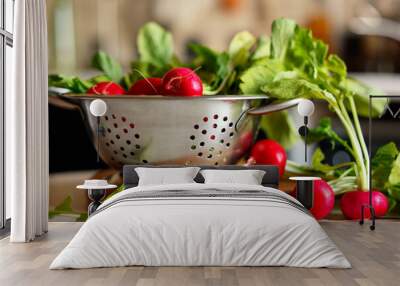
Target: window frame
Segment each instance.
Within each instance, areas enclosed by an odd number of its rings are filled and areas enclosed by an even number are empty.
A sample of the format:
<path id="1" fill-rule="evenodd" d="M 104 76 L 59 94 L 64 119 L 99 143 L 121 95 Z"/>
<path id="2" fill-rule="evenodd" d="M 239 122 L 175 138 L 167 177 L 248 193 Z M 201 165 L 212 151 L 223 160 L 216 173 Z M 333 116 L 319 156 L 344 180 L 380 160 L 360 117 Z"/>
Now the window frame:
<path id="1" fill-rule="evenodd" d="M 6 83 L 5 79 L 6 73 L 6 57 L 7 59 L 6 50 L 7 45 L 13 49 L 13 34 L 7 31 L 6 22 L 7 21 L 6 16 L 10 17 L 10 15 L 6 15 L 6 1 L 11 1 L 13 6 L 12 10 L 14 14 L 15 0 L 0 0 L 1 9 L 0 11 L 1 15 L 0 28 L 0 96 L 0 166 L 0 237 L 4 232 L 9 231 L 10 224 L 6 217 L 6 201 L 5 178 L 5 132 L 5 103 Z M 11 15 L 13 19 L 14 15 Z"/>

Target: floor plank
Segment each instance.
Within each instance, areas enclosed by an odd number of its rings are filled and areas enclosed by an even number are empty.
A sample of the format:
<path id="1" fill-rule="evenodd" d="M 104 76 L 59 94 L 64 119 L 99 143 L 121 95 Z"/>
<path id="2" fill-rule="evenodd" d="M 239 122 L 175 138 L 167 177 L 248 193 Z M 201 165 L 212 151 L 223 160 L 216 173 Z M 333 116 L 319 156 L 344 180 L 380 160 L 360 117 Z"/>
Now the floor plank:
<path id="1" fill-rule="evenodd" d="M 355 222 L 343 221 L 324 221 L 320 223 L 331 238 L 345 254 L 352 264 L 353 268 L 348 270 L 338 269 L 314 269 L 279 267 L 129 267 L 75 270 L 64 270 L 52 271 L 48 270 L 49 265 L 55 257 L 65 246 L 81 226 L 81 223 L 49 223 L 49 233 L 29 244 L 10 244 L 8 238 L 0 240 L 0 285 L 4 286 L 31 285 L 64 285 L 68 286 L 77 285 L 125 285 L 148 286 L 182 286 L 186 285 L 201 286 L 215 286 L 219 285 L 236 286 L 296 285 L 314 286 L 325 285 L 386 286 L 399 285 L 398 276 L 400 269 L 400 221 L 390 221 L 384 220 L 378 222 L 376 231 L 372 232 L 368 230 L 368 225 L 360 226 Z"/>

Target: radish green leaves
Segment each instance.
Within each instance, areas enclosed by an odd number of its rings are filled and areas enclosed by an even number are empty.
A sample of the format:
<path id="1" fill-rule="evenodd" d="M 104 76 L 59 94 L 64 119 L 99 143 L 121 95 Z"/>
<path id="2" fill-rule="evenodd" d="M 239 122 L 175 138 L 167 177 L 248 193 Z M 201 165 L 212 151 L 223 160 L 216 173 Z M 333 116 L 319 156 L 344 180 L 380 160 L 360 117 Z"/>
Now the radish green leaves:
<path id="1" fill-rule="evenodd" d="M 144 25 L 139 31 L 137 39 L 137 45 L 139 56 L 139 61 L 150 64 L 160 69 L 165 69 L 165 67 L 170 65 L 173 59 L 174 50 L 172 37 L 171 33 L 167 32 L 166 30 L 156 23 L 151 22 Z"/>
<path id="2" fill-rule="evenodd" d="M 110 80 L 114 82 L 120 82 L 121 78 L 123 77 L 123 73 L 121 65 L 114 59 L 112 58 L 104 52 L 102 51 L 98 51 L 94 56 L 92 62 L 92 66 L 97 69 L 103 72 L 106 77 Z"/>

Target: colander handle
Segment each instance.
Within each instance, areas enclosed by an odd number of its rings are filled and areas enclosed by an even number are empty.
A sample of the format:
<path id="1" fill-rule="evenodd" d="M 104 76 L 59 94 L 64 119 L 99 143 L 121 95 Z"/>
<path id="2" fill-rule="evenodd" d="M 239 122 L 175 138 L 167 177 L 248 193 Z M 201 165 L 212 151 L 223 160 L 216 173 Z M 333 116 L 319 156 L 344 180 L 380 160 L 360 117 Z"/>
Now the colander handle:
<path id="1" fill-rule="evenodd" d="M 69 97 L 65 96 L 67 94 L 71 92 L 68 89 L 52 87 L 49 87 L 48 92 L 49 97 L 48 98 L 49 103 L 57 107 L 68 110 L 75 110 L 80 109 L 79 103 Z"/>
<path id="2" fill-rule="evenodd" d="M 294 99 L 282 102 L 271 104 L 267 104 L 260 107 L 251 108 L 243 112 L 240 116 L 235 125 L 235 130 L 238 131 L 246 115 L 266 115 L 275 112 L 287 109 L 295 106 L 299 104 L 302 100 L 301 98 L 297 98 L 299 99 Z"/>
<path id="3" fill-rule="evenodd" d="M 269 104 L 259 107 L 249 109 L 246 113 L 250 115 L 264 115 L 283 110 L 293 107 L 299 104 L 303 99 L 301 98 L 296 98 L 298 99 L 294 99 L 283 102 L 273 104 Z"/>

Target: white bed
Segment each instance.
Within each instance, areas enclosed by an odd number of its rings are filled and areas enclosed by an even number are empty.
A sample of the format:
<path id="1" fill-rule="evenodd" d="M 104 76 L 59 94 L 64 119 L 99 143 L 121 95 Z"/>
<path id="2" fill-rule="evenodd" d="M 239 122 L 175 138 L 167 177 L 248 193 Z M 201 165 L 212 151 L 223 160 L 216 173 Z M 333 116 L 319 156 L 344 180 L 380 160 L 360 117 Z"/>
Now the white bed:
<path id="1" fill-rule="evenodd" d="M 295 199 L 276 189 L 262 186 L 231 184 L 193 184 L 183 184 L 133 187 L 119 193 L 102 204 L 99 209 L 81 228 L 73 239 L 51 264 L 50 269 L 108 267 L 135 265 L 158 266 L 276 266 L 350 268 L 350 264 L 341 252 L 322 229 L 316 220 L 303 209 Z"/>

